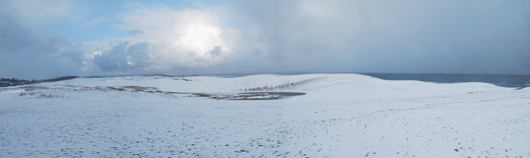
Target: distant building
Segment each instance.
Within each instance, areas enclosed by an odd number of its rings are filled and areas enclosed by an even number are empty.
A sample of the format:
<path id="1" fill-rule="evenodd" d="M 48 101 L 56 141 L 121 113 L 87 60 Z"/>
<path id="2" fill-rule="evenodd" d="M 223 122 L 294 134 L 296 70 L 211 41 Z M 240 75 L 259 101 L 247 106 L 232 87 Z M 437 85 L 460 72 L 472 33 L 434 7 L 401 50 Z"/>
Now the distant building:
<path id="1" fill-rule="evenodd" d="M 0 81 L 0 84 L 9 84 L 11 82 L 7 81 Z"/>

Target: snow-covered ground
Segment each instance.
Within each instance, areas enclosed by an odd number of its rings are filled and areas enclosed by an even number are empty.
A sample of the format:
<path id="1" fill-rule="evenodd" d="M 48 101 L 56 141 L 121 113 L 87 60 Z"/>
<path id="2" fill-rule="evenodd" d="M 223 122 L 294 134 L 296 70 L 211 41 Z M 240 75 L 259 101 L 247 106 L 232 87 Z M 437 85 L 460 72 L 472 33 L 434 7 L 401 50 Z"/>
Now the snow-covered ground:
<path id="1" fill-rule="evenodd" d="M 257 75 L 237 78 L 140 76 L 105 78 L 81 78 L 65 81 L 0 89 L 0 157 L 72 157 L 76 156 L 95 157 L 338 157 L 530 157 L 530 87 L 518 90 L 481 83 L 440 84 L 415 81 L 387 81 L 356 74 L 311 74 L 290 76 L 272 75 Z M 217 99 L 202 96 L 231 96 L 239 93 L 264 91 L 285 92 L 303 92 L 307 95 L 285 97 L 275 100 L 239 100 Z"/>

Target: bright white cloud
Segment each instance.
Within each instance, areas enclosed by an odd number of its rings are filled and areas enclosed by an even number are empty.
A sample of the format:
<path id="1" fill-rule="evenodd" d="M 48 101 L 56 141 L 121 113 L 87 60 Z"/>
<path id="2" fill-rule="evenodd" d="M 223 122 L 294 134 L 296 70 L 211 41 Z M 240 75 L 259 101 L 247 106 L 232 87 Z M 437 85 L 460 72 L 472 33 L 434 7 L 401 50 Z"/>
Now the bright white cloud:
<path id="1" fill-rule="evenodd" d="M 125 29 L 136 35 L 141 33 L 141 35 L 129 40 L 135 42 L 145 42 L 150 44 L 149 54 L 154 61 L 151 65 L 150 69 L 160 69 L 161 67 L 170 68 L 175 65 L 186 67 L 194 67 L 198 66 L 205 67 L 211 66 L 221 61 L 226 56 L 230 54 L 233 46 L 228 41 L 233 34 L 225 27 L 225 23 L 229 18 L 229 10 L 221 7 L 194 9 L 176 10 L 172 10 L 166 7 L 150 8 L 140 7 L 139 9 L 120 15 L 120 18 L 123 23 L 120 28 Z M 214 50 L 216 54 L 210 53 Z"/>

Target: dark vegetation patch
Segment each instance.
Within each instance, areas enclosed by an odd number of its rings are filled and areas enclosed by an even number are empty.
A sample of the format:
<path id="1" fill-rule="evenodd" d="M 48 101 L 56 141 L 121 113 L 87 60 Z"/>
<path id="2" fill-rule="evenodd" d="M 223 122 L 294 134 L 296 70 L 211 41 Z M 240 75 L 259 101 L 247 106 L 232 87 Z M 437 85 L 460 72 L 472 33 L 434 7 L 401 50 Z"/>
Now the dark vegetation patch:
<path id="1" fill-rule="evenodd" d="M 519 87 L 514 90 L 520 90 L 525 88 L 527 87 Z"/>
<path id="2" fill-rule="evenodd" d="M 19 96 L 32 96 L 38 98 L 57 98 L 62 96 L 47 94 L 40 92 L 30 92 L 28 93 L 20 93 Z"/>
<path id="3" fill-rule="evenodd" d="M 26 91 L 30 91 L 44 89 L 51 89 L 47 87 L 37 86 L 24 86 L 26 87 L 21 87 Z"/>
<path id="4" fill-rule="evenodd" d="M 121 88 L 107 87 L 108 88 L 112 90 L 123 91 L 127 91 L 125 89 Z"/>
<path id="5" fill-rule="evenodd" d="M 238 93 L 230 94 L 202 93 L 192 93 L 191 97 L 205 97 L 210 99 L 223 100 L 223 99 L 230 100 L 273 100 L 282 98 L 287 97 L 299 95 L 305 95 L 305 93 L 293 92 L 251 92 L 247 93 Z"/>
<path id="6" fill-rule="evenodd" d="M 28 86 L 12 89 L 9 90 L 24 89 L 25 92 L 20 94 L 19 96 L 31 96 L 45 98 L 55 98 L 60 96 L 46 94 L 42 92 L 33 92 L 36 90 L 47 90 L 60 89 L 78 91 L 104 91 L 102 92 L 113 91 L 127 92 L 138 93 L 158 93 L 167 95 L 180 94 L 188 94 L 192 97 L 202 97 L 210 99 L 223 100 L 273 100 L 282 98 L 287 97 L 299 95 L 305 95 L 305 93 L 293 92 L 257 92 L 235 93 L 192 93 L 180 92 L 162 91 L 154 87 L 129 86 L 115 87 L 110 86 L 102 87 L 104 86 L 89 87 L 66 85 L 63 87 L 54 87 L 32 86 Z"/>
<path id="7" fill-rule="evenodd" d="M 149 87 L 133 86 L 125 86 L 122 88 L 129 90 L 127 91 L 137 92 L 141 92 L 150 91 L 157 90 L 157 88 L 155 87 Z"/>
<path id="8" fill-rule="evenodd" d="M 210 97 L 213 95 L 202 93 L 192 93 L 192 95 L 199 97 Z"/>

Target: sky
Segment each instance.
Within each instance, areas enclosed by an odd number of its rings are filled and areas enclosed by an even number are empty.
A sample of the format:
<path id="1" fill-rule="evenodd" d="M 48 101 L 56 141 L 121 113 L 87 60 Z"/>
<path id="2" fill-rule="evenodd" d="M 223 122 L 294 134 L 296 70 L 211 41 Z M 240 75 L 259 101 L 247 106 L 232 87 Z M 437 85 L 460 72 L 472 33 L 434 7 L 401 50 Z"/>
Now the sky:
<path id="1" fill-rule="evenodd" d="M 395 1 L 377 0 L 312 1 L 308 0 L 274 1 L 243 1 L 170 0 L 150 1 L 116 0 L 77 1 L 71 0 L 0 0 L 0 78 L 41 79 L 68 76 L 160 74 L 174 75 L 301 72 L 330 73 L 340 72 L 377 73 L 434 73 L 530 75 L 530 1 L 526 0 L 442 0 L 425 1 L 421 0 Z"/>

